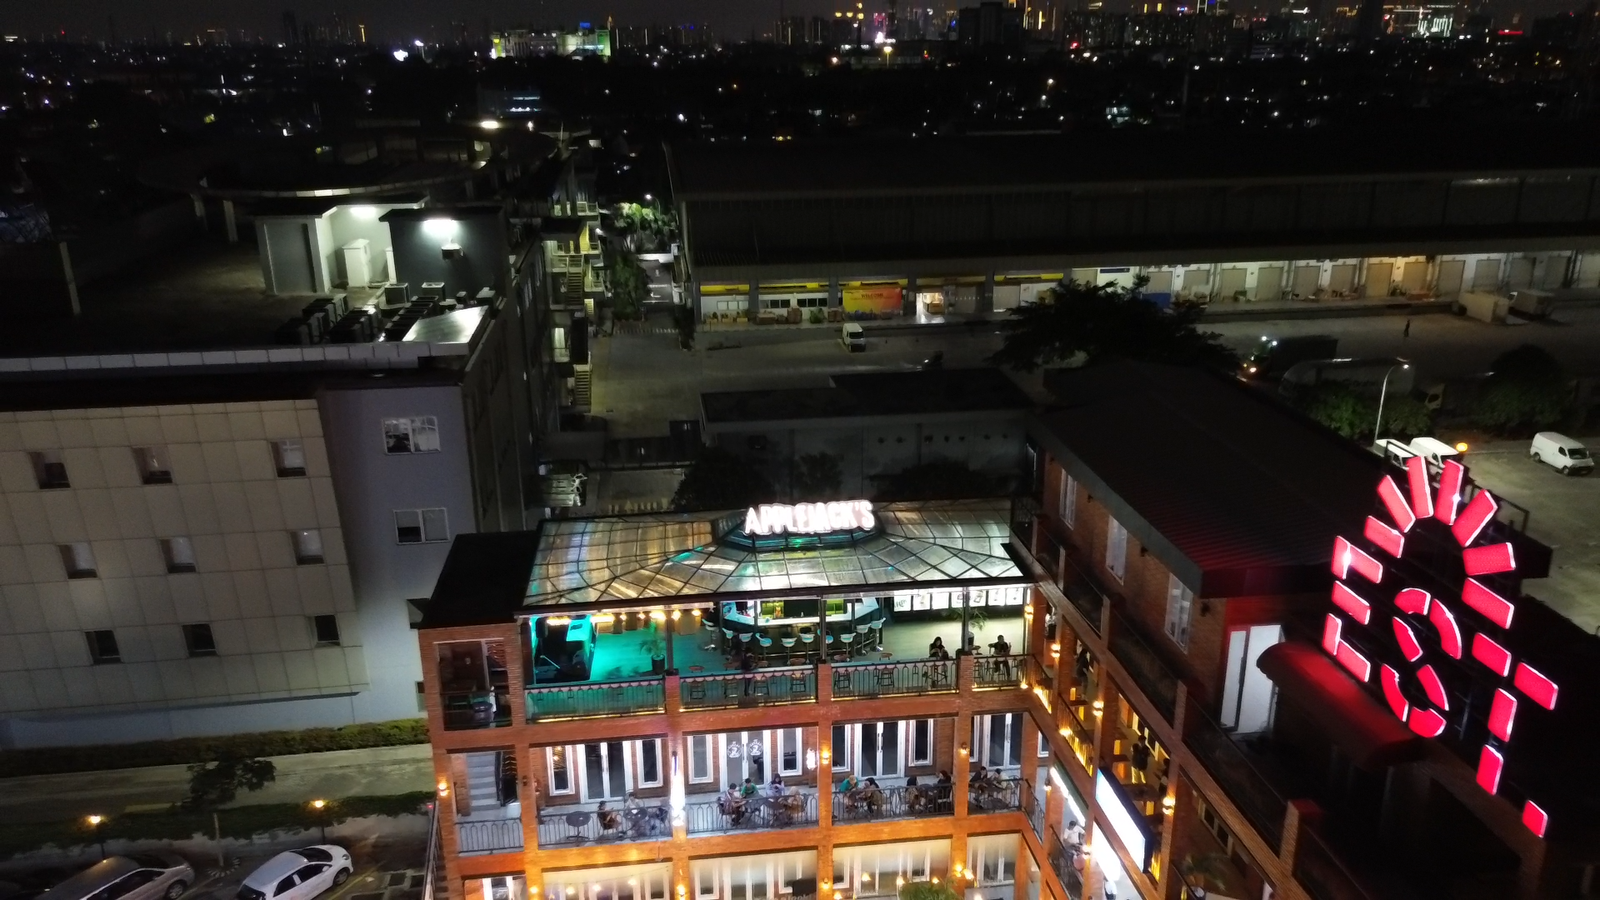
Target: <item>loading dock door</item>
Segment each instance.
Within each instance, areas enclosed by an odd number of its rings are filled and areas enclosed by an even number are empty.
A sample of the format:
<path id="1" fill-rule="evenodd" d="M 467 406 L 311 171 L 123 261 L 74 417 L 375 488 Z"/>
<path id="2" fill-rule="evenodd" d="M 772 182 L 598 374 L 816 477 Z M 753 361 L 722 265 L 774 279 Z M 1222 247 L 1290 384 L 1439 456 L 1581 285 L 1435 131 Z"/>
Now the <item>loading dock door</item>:
<path id="1" fill-rule="evenodd" d="M 1317 291 L 1320 272 L 1320 266 L 1314 265 L 1302 265 L 1295 268 L 1291 290 L 1294 294 L 1304 298 L 1310 298 Z"/>
<path id="2" fill-rule="evenodd" d="M 1233 299 L 1236 294 L 1244 290 L 1248 270 L 1240 266 L 1235 268 L 1223 268 L 1220 274 L 1218 290 L 1215 298 L 1226 300 Z"/>
<path id="3" fill-rule="evenodd" d="M 1328 287 L 1330 291 L 1341 292 L 1347 295 L 1353 292 L 1357 265 L 1347 263 L 1332 265 Z"/>
<path id="4" fill-rule="evenodd" d="M 1261 266 L 1258 271 L 1257 287 L 1255 293 L 1255 300 L 1274 301 L 1281 299 L 1283 276 L 1283 266 Z"/>
<path id="5" fill-rule="evenodd" d="M 1393 264 L 1389 262 L 1373 262 L 1368 265 L 1366 282 L 1363 287 L 1362 297 L 1387 297 L 1391 283 L 1393 271 Z"/>
<path id="6" fill-rule="evenodd" d="M 1435 295 L 1440 296 L 1452 296 L 1461 293 L 1465 268 L 1465 260 L 1448 260 L 1441 262 L 1435 288 Z"/>
<path id="7" fill-rule="evenodd" d="M 1515 258 L 1510 261 L 1509 278 L 1509 290 L 1525 289 L 1531 287 L 1535 261 L 1532 258 Z"/>
<path id="8" fill-rule="evenodd" d="M 1413 260 L 1405 263 L 1402 273 L 1401 280 L 1402 289 L 1408 294 L 1419 293 L 1424 289 L 1427 281 L 1428 262 L 1424 260 Z"/>
<path id="9" fill-rule="evenodd" d="M 1499 259 L 1484 258 L 1477 261 L 1474 268 L 1472 282 L 1472 290 L 1480 292 L 1492 292 L 1498 289 L 1500 281 L 1501 263 Z"/>

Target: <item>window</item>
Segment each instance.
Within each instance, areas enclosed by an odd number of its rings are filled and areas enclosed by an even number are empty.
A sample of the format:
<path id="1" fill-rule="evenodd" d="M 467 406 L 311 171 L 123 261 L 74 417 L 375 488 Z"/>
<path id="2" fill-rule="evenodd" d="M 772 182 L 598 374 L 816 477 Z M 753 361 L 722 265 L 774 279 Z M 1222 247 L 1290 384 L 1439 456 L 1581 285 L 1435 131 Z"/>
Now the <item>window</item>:
<path id="1" fill-rule="evenodd" d="M 134 448 L 135 461 L 144 484 L 170 484 L 173 479 L 165 447 Z"/>
<path id="2" fill-rule="evenodd" d="M 445 508 L 431 508 L 416 510 L 394 510 L 398 543 L 446 542 L 450 538 L 447 521 L 447 512 Z"/>
<path id="3" fill-rule="evenodd" d="M 777 731 L 778 755 L 778 773 L 783 776 L 799 776 L 803 774 L 803 733 L 801 728 L 784 728 Z"/>
<path id="4" fill-rule="evenodd" d="M 841 724 L 834 724 L 831 731 L 832 767 L 833 771 L 845 771 L 850 769 L 851 747 L 850 734 L 848 726 Z"/>
<path id="5" fill-rule="evenodd" d="M 383 420 L 385 451 L 389 454 L 436 452 L 440 449 L 437 418 L 432 416 L 419 416 L 404 418 L 392 418 Z"/>
<path id="6" fill-rule="evenodd" d="M 274 456 L 278 477 L 298 477 L 307 475 L 303 443 L 299 440 L 279 440 L 272 443 Z"/>
<path id="7" fill-rule="evenodd" d="M 189 657 L 217 656 L 217 651 L 211 629 L 210 624 L 195 624 L 183 625 L 182 629 Z"/>
<path id="8" fill-rule="evenodd" d="M 311 618 L 314 642 L 318 646 L 337 646 L 341 644 L 337 618 L 333 615 L 319 615 Z"/>
<path id="9" fill-rule="evenodd" d="M 639 742 L 640 752 L 640 762 L 638 787 L 658 787 L 663 783 L 661 759 L 661 739 L 644 739 Z"/>
<path id="10" fill-rule="evenodd" d="M 295 555 L 298 564 L 303 565 L 318 564 L 324 562 L 322 539 L 318 530 L 298 530 L 290 533 L 293 543 Z"/>
<path id="11" fill-rule="evenodd" d="M 912 747 L 911 765 L 933 765 L 934 723 L 933 719 L 921 719 L 911 721 L 912 735 L 911 743 Z"/>
<path id="12" fill-rule="evenodd" d="M 565 745 L 547 748 L 547 756 L 549 768 L 549 782 L 548 787 L 550 795 L 564 795 L 573 793 L 574 789 L 568 757 L 568 749 Z"/>
<path id="13" fill-rule="evenodd" d="M 1126 565 L 1127 531 L 1114 519 L 1108 516 L 1108 526 L 1105 565 L 1108 571 L 1120 582 L 1125 579 Z"/>
<path id="14" fill-rule="evenodd" d="M 1038 743 L 1036 755 L 1040 758 L 1046 758 L 1050 757 L 1052 752 L 1047 735 L 1041 729 L 1037 734 Z"/>
<path id="15" fill-rule="evenodd" d="M 697 734 L 686 737 L 688 749 L 688 779 L 690 783 L 708 783 L 713 780 L 712 763 L 712 736 L 707 734 Z"/>
<path id="16" fill-rule="evenodd" d="M 161 545 L 168 573 L 180 573 L 197 571 L 191 540 L 187 537 L 178 536 L 162 540 Z"/>
<path id="17" fill-rule="evenodd" d="M 84 632 L 88 643 L 92 662 L 96 664 L 102 664 L 120 662 L 120 652 L 113 632 L 109 630 Z"/>
<path id="18" fill-rule="evenodd" d="M 1063 471 L 1058 504 L 1059 519 L 1069 527 L 1075 526 L 1075 517 L 1077 486 L 1077 480 Z"/>
<path id="19" fill-rule="evenodd" d="M 97 570 L 91 546 L 87 541 L 58 546 L 68 579 L 91 578 L 97 577 Z"/>
<path id="20" fill-rule="evenodd" d="M 1187 649 L 1193 601 L 1193 592 L 1174 576 L 1169 576 L 1165 624 L 1164 631 L 1180 648 Z"/>
<path id="21" fill-rule="evenodd" d="M 58 450 L 29 453 L 34 468 L 38 486 L 43 489 L 69 488 L 70 484 L 65 465 Z"/>

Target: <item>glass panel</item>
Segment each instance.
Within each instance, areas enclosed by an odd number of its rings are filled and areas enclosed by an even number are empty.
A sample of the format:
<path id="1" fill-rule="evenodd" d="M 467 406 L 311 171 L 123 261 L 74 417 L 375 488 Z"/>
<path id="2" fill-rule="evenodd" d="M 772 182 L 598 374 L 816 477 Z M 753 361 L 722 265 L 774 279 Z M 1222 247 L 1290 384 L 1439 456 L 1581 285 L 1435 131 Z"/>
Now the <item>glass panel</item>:
<path id="1" fill-rule="evenodd" d="M 1021 760 L 1022 736 L 1022 714 L 1011 714 L 1006 717 L 1009 721 L 1008 755 L 1006 759 L 1006 766 L 1020 766 Z"/>
<path id="2" fill-rule="evenodd" d="M 653 785 L 661 783 L 660 760 L 659 761 L 660 747 L 658 740 L 644 740 L 641 746 L 641 760 L 642 764 L 641 783 Z"/>
<path id="3" fill-rule="evenodd" d="M 878 772 L 878 763 L 881 746 L 879 724 L 869 724 L 861 727 L 861 757 L 858 772 L 864 776 L 876 776 L 883 773 Z"/>
<path id="4" fill-rule="evenodd" d="M 895 776 L 901 774 L 901 722 L 883 722 L 881 726 L 883 750 L 883 755 L 881 767 L 884 775 Z"/>

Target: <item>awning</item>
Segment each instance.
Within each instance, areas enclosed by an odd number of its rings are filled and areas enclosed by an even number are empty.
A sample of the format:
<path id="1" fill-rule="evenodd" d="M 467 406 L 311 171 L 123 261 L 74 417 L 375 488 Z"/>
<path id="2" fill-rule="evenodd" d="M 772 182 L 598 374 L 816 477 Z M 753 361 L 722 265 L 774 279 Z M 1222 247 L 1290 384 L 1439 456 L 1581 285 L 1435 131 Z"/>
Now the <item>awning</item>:
<path id="1" fill-rule="evenodd" d="M 1277 644 L 1261 654 L 1257 665 L 1288 697 L 1309 713 L 1358 767 L 1372 770 L 1418 759 L 1426 752 L 1423 739 L 1411 731 L 1316 646 L 1291 641 Z"/>

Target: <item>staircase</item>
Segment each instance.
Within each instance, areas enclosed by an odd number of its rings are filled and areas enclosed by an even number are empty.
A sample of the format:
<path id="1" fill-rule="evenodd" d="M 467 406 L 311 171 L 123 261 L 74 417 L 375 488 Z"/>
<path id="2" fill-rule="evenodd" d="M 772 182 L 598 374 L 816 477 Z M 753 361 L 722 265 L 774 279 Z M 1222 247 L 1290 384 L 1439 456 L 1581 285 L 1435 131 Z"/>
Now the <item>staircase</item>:
<path id="1" fill-rule="evenodd" d="M 468 795 L 471 813 L 475 817 L 495 812 L 500 809 L 499 789 L 500 771 L 497 751 L 467 753 Z"/>
<path id="2" fill-rule="evenodd" d="M 567 269 L 562 275 L 561 291 L 575 302 L 581 302 L 585 291 L 585 276 L 584 267 L 579 266 Z"/>
<path id="3" fill-rule="evenodd" d="M 573 405 L 578 408 L 587 409 L 591 408 L 592 398 L 592 374 L 587 365 L 576 369 L 574 376 Z"/>

